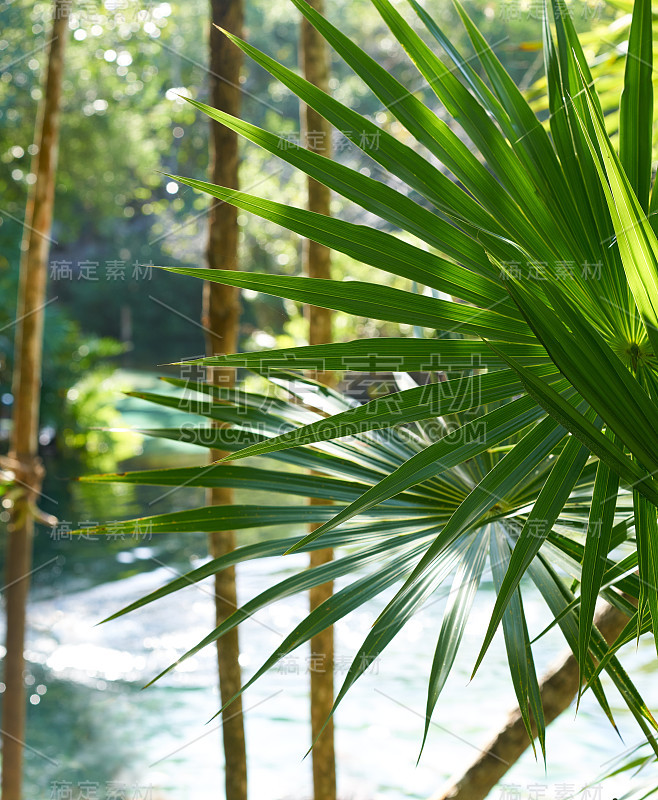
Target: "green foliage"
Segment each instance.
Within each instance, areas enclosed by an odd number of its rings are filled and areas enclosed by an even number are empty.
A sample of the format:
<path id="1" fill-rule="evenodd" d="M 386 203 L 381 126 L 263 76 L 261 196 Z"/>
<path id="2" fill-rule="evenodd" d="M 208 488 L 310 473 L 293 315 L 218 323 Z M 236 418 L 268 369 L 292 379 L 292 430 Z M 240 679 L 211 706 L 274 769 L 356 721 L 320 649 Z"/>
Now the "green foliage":
<path id="1" fill-rule="evenodd" d="M 325 184 L 351 202 L 405 232 L 405 239 L 342 219 L 329 220 L 283 204 L 187 178 L 181 182 L 370 264 L 370 283 L 180 268 L 171 271 L 419 329 L 420 339 L 381 339 L 198 360 L 194 364 L 244 366 L 266 374 L 290 393 L 288 398 L 226 390 L 196 382 L 186 386 L 202 398 L 143 397 L 152 402 L 179 406 L 227 427 L 150 432 L 228 451 L 233 462 L 255 455 L 314 470 L 314 475 L 288 482 L 286 491 L 314 497 L 331 490 L 337 506 L 205 508 L 120 523 L 121 530 L 193 531 L 306 521 L 321 525 L 302 539 L 256 544 L 210 563 L 131 606 L 135 608 L 243 559 L 330 546 L 346 548 L 333 564 L 297 573 L 245 605 L 190 652 L 213 642 L 260 606 L 288 593 L 370 566 L 299 624 L 248 683 L 312 635 L 391 586 L 395 591 L 357 654 L 335 704 L 432 593 L 453 574 L 455 592 L 446 610 L 429 681 L 427 712 L 431 715 L 456 655 L 470 605 L 488 563 L 498 595 L 475 669 L 480 665 L 499 626 L 503 629 L 510 673 L 528 731 L 534 718 L 544 750 L 544 726 L 533 654 L 523 610 L 523 596 L 528 580 L 539 590 L 607 717 L 613 717 L 598 676 L 605 669 L 653 748 L 656 721 L 615 656 L 621 645 L 656 628 L 658 413 L 657 319 L 658 241 L 645 213 L 650 182 L 651 118 L 628 107 L 651 108 L 650 64 L 626 69 L 619 157 L 606 133 L 600 103 L 568 9 L 561 0 L 545 3 L 543 29 L 550 118 L 545 128 L 464 10 L 456 5 L 474 53 L 464 54 L 415 0 L 409 3 L 427 29 L 422 37 L 389 0 L 372 0 L 380 15 L 445 108 L 438 116 L 388 70 L 302 0 L 292 0 L 409 135 L 395 135 L 304 81 L 294 71 L 232 35 L 233 43 L 341 130 L 389 175 L 376 181 L 321 157 L 278 146 L 276 135 L 193 104 Z M 358 408 L 338 393 L 276 371 L 282 368 L 388 371 L 415 369 L 440 377 L 423 388 L 400 376 L 399 391 Z M 108 481 L 261 486 L 264 472 L 220 462 L 197 470 L 94 478 Z M 594 604 L 600 595 L 630 616 L 628 628 L 610 649 L 592 622 Z M 646 0 L 636 0 L 628 59 L 646 58 L 653 51 Z M 437 55 L 437 43 L 454 64 L 449 69 Z M 396 276 L 396 287 L 385 285 L 385 272 Z M 283 486 L 276 466 L 269 473 Z"/>
<path id="2" fill-rule="evenodd" d="M 55 450 L 66 458 L 96 469 L 111 469 L 120 460 L 131 453 L 117 436 L 108 430 L 100 430 L 101 426 L 108 428 L 118 425 L 120 417 L 113 406 L 114 393 L 107 381 L 113 371 L 113 361 L 124 352 L 124 347 L 114 339 L 83 334 L 78 324 L 61 308 L 52 303 L 46 309 L 40 407 L 41 444 Z M 17 289 L 13 275 L 0 272 L 0 295 L 6 299 L 6 307 L 0 307 L 0 392 L 5 415 L 9 417 L 11 410 L 14 326 L 13 307 L 10 303 L 15 300 Z"/>
<path id="3" fill-rule="evenodd" d="M 205 174 L 208 158 L 208 122 L 178 95 L 208 101 L 203 44 L 207 36 L 207 3 L 199 1 L 142 4 L 129 0 L 109 6 L 94 2 L 71 6 L 70 36 L 67 48 L 51 261 L 73 263 L 73 280 L 52 279 L 50 292 L 87 333 L 122 338 L 121 316 L 133 312 L 131 365 L 148 369 L 166 352 L 172 359 L 203 352 L 202 331 L 151 299 L 178 296 L 180 308 L 194 309 L 200 306 L 200 287 L 192 282 L 182 285 L 133 280 L 134 264 L 169 261 L 196 266 L 203 257 L 208 199 L 173 184 L 161 173 L 185 171 L 198 176 Z M 34 3 L 11 3 L 3 10 L 0 52 L 3 74 L 0 83 L 0 191 L 4 200 L 0 220 L 0 270 L 17 271 L 21 224 L 31 172 L 32 140 L 52 6 L 46 1 Z M 256 64 L 246 59 L 242 98 L 243 117 L 281 135 L 299 136 L 299 99 Z M 369 0 L 334 0 L 329 11 L 350 37 L 366 39 L 370 53 L 402 82 L 417 81 L 412 64 L 405 60 Z M 297 238 L 274 223 L 241 212 L 241 262 L 253 271 L 292 274 L 300 268 Z M 240 345 L 259 348 L 274 337 L 289 345 L 304 343 L 300 307 L 280 299 L 244 293 Z M 298 20 L 291 15 L 287 0 L 249 0 L 244 26 L 252 43 L 268 50 L 290 69 L 298 64 Z M 242 149 L 241 182 L 248 190 L 257 187 L 289 205 L 303 205 L 305 184 L 299 172 L 246 141 Z M 399 137 L 404 132 L 345 63 L 337 59 L 332 66 L 332 91 L 340 99 Z M 532 34 L 532 17 L 505 15 L 504 0 L 488 3 L 477 0 L 468 5 L 497 39 L 519 40 Z M 395 325 L 358 320 L 339 314 L 336 328 L 347 336 L 398 333 Z M 358 171 L 374 168 L 362 151 L 340 137 L 336 143 L 336 158 Z M 515 74 L 522 74 L 533 55 L 514 45 L 503 54 Z M 338 254 L 332 267 L 337 275 L 351 274 L 367 280 L 367 269 Z M 84 261 L 98 263 L 99 282 L 78 279 L 76 265 Z M 335 213 L 361 223 L 362 211 L 335 197 Z M 104 280 L 107 263 L 125 262 L 126 280 Z M 457 12 L 436 2 L 439 17 L 453 28 Z M 420 87 L 417 95 L 431 102 L 431 90 Z M 456 31 L 454 42 L 465 42 L 466 34 Z M 7 296 L 8 310 L 15 298 Z"/>
<path id="4" fill-rule="evenodd" d="M 280 555 L 292 548 L 306 551 L 329 545 L 346 549 L 331 565 L 292 576 L 248 603 L 183 658 L 216 639 L 263 605 L 338 576 L 348 576 L 365 566 L 372 568 L 367 577 L 357 578 L 339 593 L 339 604 L 329 603 L 297 628 L 267 663 L 271 664 L 307 640 L 313 630 L 340 618 L 365 601 L 405 578 L 410 582 L 409 597 L 396 603 L 377 622 L 354 665 L 371 663 L 426 595 L 447 578 L 460 560 L 433 665 L 428 712 L 432 711 L 458 651 L 462 631 L 478 584 L 485 573 L 490 537 L 496 532 L 494 567 L 509 563 L 510 544 L 518 536 L 528 503 L 551 470 L 554 456 L 560 452 L 560 434 L 541 444 L 544 454 L 538 472 L 510 475 L 503 501 L 489 508 L 482 522 L 464 520 L 461 528 L 450 527 L 478 480 L 495 465 L 505 465 L 505 448 L 493 452 L 494 436 L 472 425 L 468 431 L 453 427 L 466 419 L 465 410 L 473 407 L 474 415 L 489 407 L 489 418 L 501 418 L 499 438 L 507 443 L 519 403 L 500 404 L 520 390 L 509 369 L 479 376 L 477 389 L 462 377 L 413 388 L 361 405 L 299 376 L 273 375 L 274 386 L 286 389 L 288 400 L 275 390 L 267 394 L 222 389 L 198 382 L 169 379 L 184 392 L 180 396 L 141 394 L 142 400 L 181 409 L 231 427 L 199 427 L 194 423 L 169 430 L 143 432 L 242 454 L 246 445 L 262 457 L 289 465 L 292 469 L 278 485 L 284 494 L 331 499 L 339 506 L 254 506 L 210 507 L 102 526 L 93 533 L 118 533 L 217 530 L 315 522 L 333 528 L 322 535 L 271 541 L 241 547 L 229 556 L 202 566 L 121 612 L 141 606 L 232 564 L 251 558 Z M 230 486 L 258 491 L 271 487 L 272 469 L 219 464 L 210 466 L 156 470 L 90 477 L 84 480 L 172 486 Z M 575 489 L 562 509 L 542 557 L 564 560 L 572 577 L 579 579 L 582 550 L 574 550 L 566 535 L 580 537 L 588 519 L 583 499 L 591 489 L 592 469 L 580 472 Z M 536 689 L 536 676 L 529 681 L 524 659 L 511 654 L 530 648 L 527 629 L 519 629 L 514 611 L 504 615 L 515 686 L 524 710 Z M 347 525 L 333 530 L 336 517 L 381 488 L 388 471 L 398 483 Z M 334 439 L 336 424 L 358 434 L 329 443 L 301 446 L 304 440 Z M 422 473 L 415 464 L 438 446 L 446 455 L 431 459 Z M 267 448 L 281 437 L 296 439 L 296 447 Z M 431 567 L 422 570 L 420 583 L 412 578 L 433 550 Z M 360 670 L 356 665 L 348 676 L 344 690 L 358 677 Z M 539 415 L 531 411 L 525 415 L 526 426 Z M 306 422 L 305 439 L 294 424 Z M 400 483 L 400 477 L 413 467 L 412 476 Z M 386 416 L 387 406 L 396 409 L 394 417 Z M 313 474 L 298 473 L 299 468 L 313 469 Z M 394 425 L 404 414 L 406 425 Z M 562 578 L 549 577 L 561 586 Z"/>

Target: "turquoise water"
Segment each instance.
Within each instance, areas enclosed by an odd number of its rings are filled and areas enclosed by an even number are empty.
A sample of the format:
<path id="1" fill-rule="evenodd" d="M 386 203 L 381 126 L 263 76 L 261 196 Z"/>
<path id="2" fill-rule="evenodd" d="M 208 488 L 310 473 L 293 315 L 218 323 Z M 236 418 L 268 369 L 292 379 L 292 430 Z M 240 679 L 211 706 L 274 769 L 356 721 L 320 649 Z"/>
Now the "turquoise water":
<path id="1" fill-rule="evenodd" d="M 27 656 L 30 664 L 26 680 L 30 694 L 26 797 L 189 799 L 223 797 L 221 730 L 213 716 L 218 708 L 213 648 L 208 648 L 145 691 L 139 688 L 209 631 L 214 617 L 210 584 L 197 585 L 119 620 L 98 626 L 101 619 L 205 559 L 205 537 L 170 537 L 137 542 L 51 541 L 46 531 L 37 541 Z M 430 797 L 478 753 L 515 704 L 499 636 L 473 682 L 468 679 L 482 639 L 493 599 L 492 585 L 485 582 L 464 639 L 461 656 L 438 705 L 422 759 L 416 764 L 422 734 L 426 681 L 446 596 L 441 590 L 408 625 L 369 672 L 351 689 L 336 715 L 340 798 L 355 800 Z M 308 652 L 304 648 L 246 692 L 250 796 L 262 800 L 294 799 L 311 797 L 308 710 Z M 609 696 L 623 737 L 622 742 L 587 694 L 576 717 L 569 711 L 548 730 L 548 769 L 528 751 L 491 797 L 562 800 L 606 770 L 606 762 L 640 740 L 640 733 L 612 689 Z M 163 498 L 159 488 L 76 487 L 58 503 L 74 521 L 162 512 L 203 502 L 199 490 L 180 491 Z M 300 595 L 264 610 L 241 626 L 242 666 L 247 679 L 305 613 L 306 599 Z M 338 682 L 386 599 L 381 597 L 336 626 Z M 286 560 L 252 562 L 237 569 L 240 600 L 245 601 L 306 559 L 295 554 Z M 623 658 L 652 708 L 658 707 L 658 686 L 653 669 L 656 654 L 646 645 Z M 136 400 L 117 402 L 128 425 L 175 425 L 170 411 L 155 418 Z M 158 443 L 145 446 L 135 465 L 166 457 L 169 463 L 193 463 L 195 452 Z M 539 597 L 529 594 L 526 604 L 531 635 L 543 629 L 547 617 Z M 628 788 L 628 779 L 620 778 L 585 794 L 590 800 L 617 797 Z M 541 670 L 562 651 L 564 641 L 555 633 L 536 654 Z M 53 499 L 65 476 L 51 474 L 49 481 Z M 249 532 L 241 540 L 250 541 L 259 533 Z"/>

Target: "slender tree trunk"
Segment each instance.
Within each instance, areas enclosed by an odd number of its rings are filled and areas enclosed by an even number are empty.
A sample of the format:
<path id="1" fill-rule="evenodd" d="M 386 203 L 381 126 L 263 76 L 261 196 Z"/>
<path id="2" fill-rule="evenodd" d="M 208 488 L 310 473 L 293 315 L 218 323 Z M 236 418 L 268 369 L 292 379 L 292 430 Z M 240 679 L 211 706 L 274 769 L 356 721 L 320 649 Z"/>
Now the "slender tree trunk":
<path id="1" fill-rule="evenodd" d="M 484 800 L 500 780 L 526 750 L 530 744 L 518 706 L 510 715 L 505 725 L 485 747 L 460 778 L 433 796 L 432 800 Z M 546 724 L 550 723 L 569 707 L 577 693 L 580 683 L 579 665 L 572 653 L 562 656 L 539 682 Z M 609 644 L 615 640 L 628 621 L 628 617 L 622 612 L 607 604 L 596 615 L 595 624 Z"/>
<path id="2" fill-rule="evenodd" d="M 215 26 L 219 26 L 237 35 L 242 36 L 243 14 L 242 0 L 211 0 L 210 57 L 210 105 L 236 116 L 240 113 L 240 84 L 241 54 Z M 205 282 L 203 298 L 203 323 L 207 330 L 206 345 L 208 354 L 236 352 L 240 311 L 238 288 Z M 247 769 L 244 724 L 241 699 L 237 699 L 223 716 L 223 740 L 225 759 L 225 787 L 227 800 L 247 800 Z M 227 204 L 214 201 L 209 214 L 209 234 L 207 250 L 207 262 L 210 269 L 238 269 L 238 236 L 237 209 Z M 236 134 L 211 120 L 211 154 L 210 181 L 225 187 L 238 188 L 238 143 Z M 241 684 L 238 630 L 234 629 L 217 643 L 218 671 L 222 703 L 226 702 L 239 691 Z M 236 570 L 232 567 L 215 576 L 216 621 L 218 625 L 237 608 Z M 217 532 L 209 535 L 209 549 L 215 559 L 235 548 L 234 532 Z M 219 386 L 228 387 L 234 385 L 234 370 L 214 369 L 208 372 L 208 379 Z M 218 505 L 230 505 L 233 501 L 232 489 L 216 488 L 208 491 L 208 503 Z M 211 461 L 225 454 L 211 450 Z"/>
<path id="3" fill-rule="evenodd" d="M 329 628 L 311 639 L 310 681 L 312 741 L 316 739 L 331 712 L 334 699 L 334 646 L 333 629 Z M 302 23 L 300 40 L 302 68 L 305 78 L 324 91 L 329 91 L 330 62 L 326 41 L 304 17 Z M 331 719 L 314 746 L 312 753 L 314 796 L 315 800 L 336 800 L 336 776 L 333 721 Z M 306 105 L 302 105 L 301 121 L 302 142 L 306 147 L 327 157 L 331 157 L 331 129 L 326 120 Z M 311 278 L 331 278 L 331 252 L 327 247 L 306 239 L 303 246 L 303 270 Z M 309 341 L 311 345 L 332 342 L 332 314 L 330 310 L 307 305 L 306 312 L 309 322 Z M 309 177 L 308 182 L 308 210 L 326 215 L 330 215 L 330 189 Z M 333 595 L 333 582 L 310 589 L 309 603 L 311 611 Z M 328 562 L 334 557 L 331 548 L 311 552 L 310 563 L 312 567 Z M 311 6 L 322 14 L 324 7 L 324 0 L 307 0 Z M 331 383 L 333 376 L 325 372 L 317 376 L 322 383 Z M 311 504 L 327 504 L 326 500 L 312 499 Z"/>
<path id="4" fill-rule="evenodd" d="M 27 203 L 20 264 L 13 385 L 14 406 L 10 458 L 15 462 L 17 483 L 25 491 L 14 500 L 9 527 L 5 595 L 7 624 L 2 725 L 2 800 L 20 800 L 22 792 L 22 772 L 26 713 L 24 675 L 24 647 L 27 603 L 32 557 L 34 518 L 31 508 L 40 494 L 43 470 L 38 458 L 38 434 L 45 295 L 50 236 L 52 223 L 59 126 L 59 112 L 69 3 L 58 0 L 53 4 L 53 18 L 43 99 L 39 106 L 35 137 L 38 151 L 33 160 L 33 171 L 37 178 L 30 190 Z"/>

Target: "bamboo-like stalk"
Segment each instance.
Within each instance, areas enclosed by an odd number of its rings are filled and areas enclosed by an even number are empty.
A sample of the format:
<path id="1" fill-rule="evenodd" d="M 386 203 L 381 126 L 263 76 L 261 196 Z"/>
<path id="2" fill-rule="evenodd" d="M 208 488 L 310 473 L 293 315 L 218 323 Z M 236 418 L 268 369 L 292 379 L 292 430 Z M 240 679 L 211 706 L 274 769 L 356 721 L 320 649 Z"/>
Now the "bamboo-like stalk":
<path id="1" fill-rule="evenodd" d="M 17 310 L 13 384 L 13 424 L 11 437 L 10 460 L 14 462 L 17 486 L 24 490 L 14 499 L 9 527 L 7 551 L 5 595 L 7 625 L 2 724 L 2 800 L 20 800 L 22 793 L 22 774 L 26 717 L 26 703 L 24 677 L 24 647 L 34 528 L 33 508 L 41 490 L 43 469 L 38 458 L 39 399 L 40 394 L 47 270 L 54 203 L 55 176 L 58 148 L 60 105 L 65 45 L 70 4 L 64 0 L 56 0 L 53 5 L 53 16 L 48 52 L 43 98 L 39 105 L 35 133 L 35 143 L 38 149 L 34 157 L 32 170 L 36 177 L 28 195 L 22 244 Z"/>
<path id="2" fill-rule="evenodd" d="M 215 26 L 242 36 L 243 0 L 211 0 L 210 53 L 209 87 L 211 105 L 238 117 L 240 112 L 240 94 L 239 83 L 242 60 L 241 54 Z M 237 348 L 240 305 L 238 289 L 206 281 L 203 296 L 203 324 L 206 329 L 206 347 L 208 355 L 236 352 Z M 225 763 L 225 784 L 226 800 L 247 800 L 247 769 L 245 737 L 241 698 L 238 698 L 223 716 L 222 722 Z M 238 268 L 238 226 L 236 208 L 216 200 L 210 207 L 207 252 L 208 268 L 234 270 Z M 239 160 L 237 135 L 218 123 L 211 121 L 211 150 L 210 181 L 223 186 L 237 189 Z M 224 704 L 239 691 L 241 684 L 237 627 L 216 643 L 221 700 Z M 237 608 L 236 570 L 232 567 L 215 575 L 215 596 L 216 618 L 218 625 Z M 209 549 L 214 559 L 235 548 L 235 534 L 231 531 L 209 534 Z M 208 489 L 208 503 L 216 505 L 231 505 L 234 493 L 228 488 Z M 207 374 L 208 380 L 225 387 L 234 385 L 234 370 L 211 369 Z M 211 462 L 221 457 L 225 453 L 211 451 Z"/>
<path id="3" fill-rule="evenodd" d="M 316 741 L 312 754 L 314 800 L 336 800 L 336 774 L 333 720 L 329 721 L 324 731 L 319 735 L 332 709 L 334 698 L 334 646 L 333 627 L 311 638 L 310 680 L 312 741 Z M 326 41 L 307 20 L 302 19 L 300 36 L 300 59 L 305 78 L 325 92 L 329 91 L 330 59 Z M 331 128 L 328 122 L 311 108 L 302 103 L 301 116 L 301 132 L 302 145 L 327 157 L 331 156 Z M 329 248 L 311 240 L 303 240 L 303 271 L 311 278 L 331 278 L 331 252 Z M 305 310 L 309 323 L 309 345 L 332 342 L 332 313 L 329 309 L 307 305 Z M 308 182 L 308 210 L 326 215 L 330 214 L 330 189 L 309 177 Z M 309 603 L 311 611 L 333 595 L 333 581 L 309 590 Z M 311 552 L 310 567 L 318 566 L 331 560 L 333 556 L 331 548 Z M 322 383 L 333 383 L 333 373 L 324 372 L 317 376 Z M 310 5 L 322 14 L 324 6 L 324 0 L 308 0 Z M 322 499 L 311 499 L 311 504 L 326 504 Z"/>

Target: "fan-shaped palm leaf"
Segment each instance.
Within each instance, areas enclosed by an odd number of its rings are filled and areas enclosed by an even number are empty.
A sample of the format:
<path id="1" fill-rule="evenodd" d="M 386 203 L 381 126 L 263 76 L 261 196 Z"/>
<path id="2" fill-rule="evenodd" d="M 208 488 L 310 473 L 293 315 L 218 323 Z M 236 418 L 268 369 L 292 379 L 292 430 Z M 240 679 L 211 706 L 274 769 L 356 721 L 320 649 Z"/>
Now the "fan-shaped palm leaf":
<path id="1" fill-rule="evenodd" d="M 372 1 L 445 110 L 439 116 L 303 0 L 292 1 L 419 144 L 411 148 L 237 37 L 229 36 L 238 47 L 344 133 L 391 177 L 377 180 L 284 142 L 274 135 L 195 101 L 195 107 L 320 181 L 382 220 L 380 227 L 356 225 L 194 179 L 178 178 L 182 183 L 318 241 L 378 269 L 369 283 L 190 269 L 171 271 L 426 330 L 426 338 L 364 341 L 204 359 L 194 363 L 253 367 L 295 390 L 278 368 L 440 372 L 447 380 L 400 391 L 358 407 L 334 391 L 316 387 L 313 405 L 334 415 L 326 416 L 296 402 L 193 386 L 213 402 L 186 401 L 186 409 L 229 427 L 185 429 L 186 440 L 227 450 L 232 461 L 255 455 L 313 469 L 313 475 L 291 475 L 286 492 L 337 500 L 334 506 L 208 508 L 120 523 L 120 530 L 147 525 L 158 531 L 200 530 L 312 521 L 322 525 L 303 539 L 251 545 L 186 575 L 186 584 L 242 559 L 329 546 L 347 548 L 336 561 L 289 578 L 249 602 L 199 644 L 209 644 L 265 603 L 369 565 L 369 569 L 302 621 L 250 681 L 312 635 L 392 585 L 398 587 L 358 652 L 336 702 L 430 595 L 458 569 L 431 672 L 427 710 L 431 714 L 456 654 L 469 607 L 486 564 L 491 566 L 498 595 L 478 664 L 502 622 L 512 679 L 528 731 L 533 717 L 543 746 L 541 705 L 523 606 L 524 577 L 535 582 L 607 715 L 611 716 L 596 671 L 605 668 L 651 742 L 652 715 L 591 620 L 599 594 L 633 614 L 632 598 L 639 602 L 634 630 L 656 629 L 658 465 L 658 292 L 658 242 L 645 214 L 650 183 L 651 28 L 648 0 L 635 0 L 620 120 L 621 155 L 610 144 L 592 77 L 563 0 L 546 2 L 543 32 L 550 117 L 548 128 L 537 118 L 465 12 L 457 6 L 475 52 L 461 55 L 416 0 L 410 6 L 454 66 L 448 67 L 389 0 Z M 211 468 L 161 471 L 96 479 L 261 488 L 265 479 L 262 469 L 217 463 Z M 181 587 L 180 579 L 130 607 L 142 605 Z M 384 272 L 407 282 L 408 290 L 382 285 Z M 150 402 L 180 404 L 169 396 L 149 395 Z M 467 140 L 445 121 L 446 114 L 459 125 Z M 178 439 L 176 430 L 153 433 Z"/>

